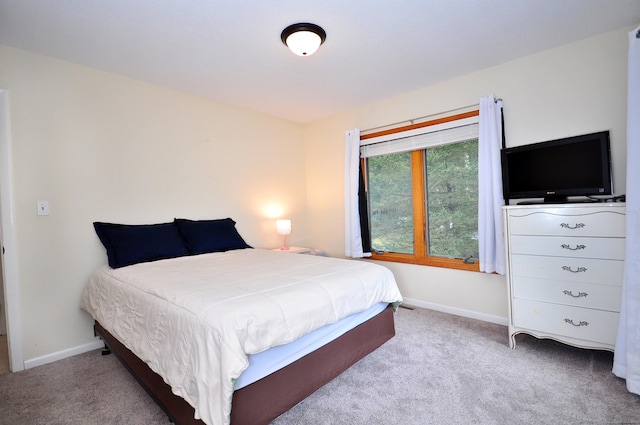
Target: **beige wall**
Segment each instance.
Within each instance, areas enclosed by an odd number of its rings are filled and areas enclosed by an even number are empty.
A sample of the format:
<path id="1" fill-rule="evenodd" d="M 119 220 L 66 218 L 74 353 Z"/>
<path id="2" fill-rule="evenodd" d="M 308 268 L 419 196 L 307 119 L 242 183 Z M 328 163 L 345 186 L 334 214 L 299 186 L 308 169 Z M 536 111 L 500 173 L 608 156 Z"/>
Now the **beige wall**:
<path id="1" fill-rule="evenodd" d="M 0 47 L 0 87 L 9 90 L 13 152 L 15 221 L 24 354 L 26 361 L 90 342 L 93 338 L 90 318 L 78 308 L 81 291 L 93 269 L 106 262 L 105 252 L 92 228 L 92 221 L 147 223 L 171 221 L 175 217 L 200 219 L 232 217 L 248 243 L 257 247 L 278 247 L 281 241 L 275 233 L 275 218 L 269 216 L 273 207 L 281 209 L 280 215 L 293 218 L 294 231 L 288 240 L 292 244 L 306 244 L 307 215 L 304 156 L 301 125 L 225 106 L 147 84 L 17 50 Z M 41 217 L 36 215 L 36 200 L 50 201 L 51 216 Z"/>
<path id="2" fill-rule="evenodd" d="M 96 220 L 132 223 L 164 222 L 176 216 L 195 218 L 233 217 L 246 240 L 257 248 L 278 246 L 273 214 L 293 218 L 294 231 L 288 242 L 323 249 L 335 256 L 343 255 L 343 219 L 344 131 L 356 127 L 366 129 L 476 104 L 479 98 L 492 92 L 505 100 L 507 142 L 511 146 L 606 129 L 612 132 L 616 193 L 624 193 L 627 31 L 619 31 L 541 53 L 391 99 L 352 110 L 304 126 L 215 103 L 151 85 L 13 49 L 0 47 L 0 88 L 9 89 L 12 131 L 15 209 L 19 288 L 25 357 L 28 361 L 92 342 L 91 319 L 77 308 L 81 291 L 92 270 L 107 259 L 90 223 Z M 419 266 L 384 263 L 394 271 L 404 296 L 420 304 L 490 320 L 503 320 L 507 316 L 505 279 L 500 276 Z M 36 217 L 36 200 L 49 200 L 51 216 Z"/>
<path id="3" fill-rule="evenodd" d="M 520 59 L 394 98 L 348 111 L 305 126 L 306 163 L 310 230 L 310 240 L 333 255 L 343 255 L 344 155 L 344 131 L 353 128 L 368 129 L 478 104 L 480 97 L 493 93 L 504 100 L 507 146 L 513 146 L 604 130 L 611 130 L 615 192 L 622 195 L 625 191 L 627 30 L 610 33 Z M 504 323 L 507 314 L 506 282 L 503 276 L 383 262 L 393 270 L 404 296 L 422 305 Z"/>

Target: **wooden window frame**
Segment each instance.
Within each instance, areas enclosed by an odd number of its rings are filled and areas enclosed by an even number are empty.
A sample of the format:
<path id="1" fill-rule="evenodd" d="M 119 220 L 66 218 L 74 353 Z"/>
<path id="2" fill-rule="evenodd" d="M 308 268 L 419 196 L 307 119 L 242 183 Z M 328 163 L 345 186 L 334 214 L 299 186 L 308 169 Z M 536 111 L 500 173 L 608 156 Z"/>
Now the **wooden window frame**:
<path id="1" fill-rule="evenodd" d="M 425 179 L 425 159 L 423 150 L 411 151 L 411 170 L 413 205 L 414 253 L 410 254 L 386 252 L 382 253 L 372 252 L 370 257 L 365 257 L 371 260 L 396 262 L 454 269 L 480 272 L 479 262 L 467 263 L 462 259 L 457 259 L 429 256 L 427 252 L 427 244 L 426 231 L 427 221 Z M 382 131 L 361 136 L 361 140 L 387 135 L 471 117 L 479 116 L 479 109 L 463 113 L 415 124 Z M 365 168 L 364 159 L 362 159 L 363 171 Z"/>

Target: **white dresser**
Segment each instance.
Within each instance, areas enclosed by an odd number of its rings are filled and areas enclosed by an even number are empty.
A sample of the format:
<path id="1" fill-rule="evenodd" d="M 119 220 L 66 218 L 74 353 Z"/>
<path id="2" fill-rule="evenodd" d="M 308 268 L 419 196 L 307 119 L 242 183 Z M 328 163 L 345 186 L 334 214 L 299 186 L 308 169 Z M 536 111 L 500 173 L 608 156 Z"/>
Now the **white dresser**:
<path id="1" fill-rule="evenodd" d="M 582 204 L 507 206 L 503 207 L 507 256 L 507 278 L 509 294 L 509 325 L 510 347 L 515 349 L 515 335 L 524 332 L 540 338 L 550 338 L 575 346 L 585 348 L 613 350 L 617 331 L 624 263 L 625 241 L 625 207 L 623 203 Z"/>

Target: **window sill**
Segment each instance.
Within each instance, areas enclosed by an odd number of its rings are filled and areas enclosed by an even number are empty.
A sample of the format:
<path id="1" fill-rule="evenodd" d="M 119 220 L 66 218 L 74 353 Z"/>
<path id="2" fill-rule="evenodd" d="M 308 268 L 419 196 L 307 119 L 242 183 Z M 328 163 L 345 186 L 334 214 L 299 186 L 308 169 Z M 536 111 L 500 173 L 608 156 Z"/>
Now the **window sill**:
<path id="1" fill-rule="evenodd" d="M 472 264 L 463 263 L 465 261 L 458 259 L 454 259 L 434 257 L 422 258 L 417 258 L 408 254 L 388 253 L 380 254 L 372 253 L 371 257 L 366 257 L 367 259 L 379 261 L 385 261 L 421 265 L 446 268 L 479 272 L 479 261 Z"/>

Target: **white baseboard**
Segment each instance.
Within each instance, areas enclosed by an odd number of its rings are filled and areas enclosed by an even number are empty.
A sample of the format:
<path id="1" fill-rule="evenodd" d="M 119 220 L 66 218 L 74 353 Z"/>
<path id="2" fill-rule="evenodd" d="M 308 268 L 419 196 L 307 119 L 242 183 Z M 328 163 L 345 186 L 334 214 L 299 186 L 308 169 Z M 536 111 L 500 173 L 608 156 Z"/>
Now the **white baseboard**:
<path id="1" fill-rule="evenodd" d="M 403 304 L 442 312 L 492 323 L 507 326 L 508 322 L 506 317 L 495 316 L 468 310 L 432 303 L 410 298 L 404 298 Z M 75 347 L 32 359 L 26 360 L 24 364 L 25 369 L 28 369 L 54 362 L 62 359 L 94 350 L 100 349 L 104 347 L 104 343 L 100 340 Z"/>
<path id="2" fill-rule="evenodd" d="M 505 317 L 491 315 L 469 310 L 462 309 L 439 304 L 426 302 L 421 300 L 409 298 L 404 298 L 403 304 L 409 306 L 413 306 L 442 312 L 460 316 L 497 324 L 501 325 L 508 326 L 508 319 Z"/>
<path id="3" fill-rule="evenodd" d="M 25 369 L 28 369 L 47 364 L 69 357 L 98 349 L 104 348 L 104 343 L 100 340 L 96 340 L 96 341 L 71 348 L 28 360 L 25 360 L 24 365 Z"/>

